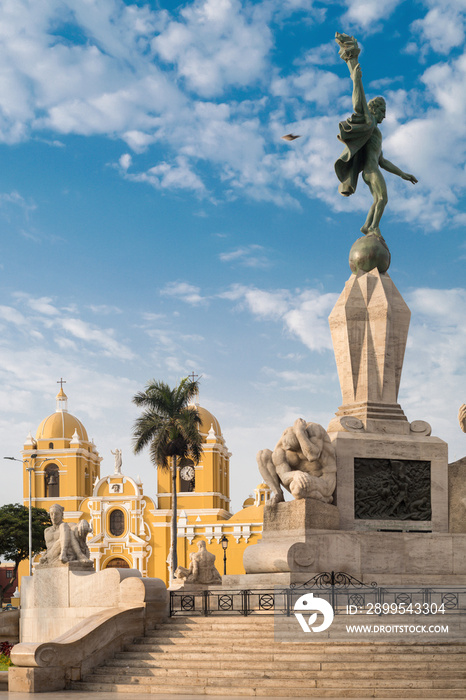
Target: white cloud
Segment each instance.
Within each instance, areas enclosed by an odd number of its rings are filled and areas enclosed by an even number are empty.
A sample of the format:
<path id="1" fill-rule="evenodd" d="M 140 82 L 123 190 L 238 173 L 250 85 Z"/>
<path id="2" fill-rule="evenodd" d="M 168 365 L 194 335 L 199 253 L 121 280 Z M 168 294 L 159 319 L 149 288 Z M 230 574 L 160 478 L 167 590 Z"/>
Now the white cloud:
<path id="1" fill-rule="evenodd" d="M 131 166 L 132 162 L 132 158 L 130 154 L 126 153 L 120 157 L 119 161 L 118 161 L 121 168 L 126 171 Z"/>
<path id="2" fill-rule="evenodd" d="M 207 299 L 200 294 L 200 288 L 185 282 L 171 282 L 166 285 L 166 287 L 162 289 L 160 293 L 165 296 L 175 297 L 185 302 L 193 305 L 197 305 L 205 302 Z"/>
<path id="3" fill-rule="evenodd" d="M 164 189 L 173 190 L 182 189 L 194 191 L 199 195 L 205 194 L 205 187 L 201 179 L 191 168 L 186 157 L 178 156 L 173 164 L 163 162 L 150 168 L 144 173 L 127 174 L 126 178 L 135 182 L 144 182 L 152 186 L 157 189 Z"/>
<path id="4" fill-rule="evenodd" d="M 112 329 L 99 329 L 92 325 L 80 319 L 74 318 L 65 318 L 60 321 L 61 327 L 75 338 L 86 341 L 90 347 L 95 346 L 105 355 L 124 360 L 134 359 L 135 355 L 127 346 L 115 340 L 113 336 L 114 332 Z"/>
<path id="5" fill-rule="evenodd" d="M 211 97 L 222 93 L 227 85 L 244 86 L 261 79 L 266 67 L 265 59 L 272 45 L 272 39 L 269 27 L 262 23 L 237 0 L 198 0 L 182 9 L 180 21 L 171 21 L 165 31 L 153 40 L 153 47 L 164 61 L 176 64 L 179 75 L 185 80 L 188 87 L 203 97 Z"/>
<path id="6" fill-rule="evenodd" d="M 19 207 L 26 211 L 31 211 L 37 208 L 34 203 L 28 203 L 17 191 L 13 191 L 10 193 L 0 193 L 0 205 L 11 204 Z"/>
<path id="7" fill-rule="evenodd" d="M 4 306 L 0 306 L 0 318 L 8 322 L 8 323 L 12 323 L 18 326 L 25 326 L 27 323 L 27 321 L 23 314 L 16 309 L 12 307 Z"/>
<path id="8" fill-rule="evenodd" d="M 77 314 L 77 309 L 73 308 L 67 309 L 59 307 L 51 297 L 44 297 L 36 298 L 24 293 L 16 293 L 15 297 L 24 308 L 22 312 L 12 307 L 0 307 L 0 318 L 9 323 L 23 327 L 28 333 L 40 342 L 45 338 L 37 328 L 38 324 L 53 332 L 53 340 L 61 348 L 76 348 L 76 339 L 81 340 L 81 353 L 84 349 L 89 354 L 101 353 L 106 356 L 121 360 L 134 359 L 135 355 L 129 347 L 115 338 L 116 333 L 114 329 L 102 329 L 76 316 L 70 316 L 71 313 Z M 111 307 L 105 307 L 105 311 L 100 307 L 100 313 L 107 313 Z M 113 307 L 112 313 L 120 311 Z"/>
<path id="9" fill-rule="evenodd" d="M 315 290 L 309 290 L 292 292 L 287 290 L 268 291 L 236 284 L 232 286 L 229 290 L 219 295 L 221 298 L 240 303 L 240 307 L 245 307 L 254 315 L 265 320 L 281 320 L 285 329 L 291 334 L 297 337 L 311 350 L 320 352 L 332 348 L 328 320 L 328 316 L 338 297 L 336 294 L 323 294 Z"/>
<path id="10" fill-rule="evenodd" d="M 43 314 L 47 316 L 55 316 L 59 314 L 59 310 L 50 302 L 54 301 L 48 297 L 35 298 L 29 297 L 27 300 L 28 306 L 34 311 L 40 314 Z"/>
<path id="11" fill-rule="evenodd" d="M 222 262 L 236 264 L 246 267 L 257 268 L 268 268 L 271 264 L 265 254 L 265 250 L 263 246 L 255 244 L 250 244 L 250 245 L 238 248 L 234 250 L 220 254 L 219 258 Z"/>
<path id="12" fill-rule="evenodd" d="M 118 307 L 113 305 L 102 304 L 100 305 L 89 305 L 88 308 L 96 314 L 108 315 L 113 314 L 121 314 L 122 310 Z"/>
<path id="13" fill-rule="evenodd" d="M 428 0 L 426 4 L 430 8 L 425 17 L 414 21 L 411 26 L 412 30 L 420 36 L 421 41 L 428 45 L 435 51 L 442 54 L 446 54 L 452 49 L 463 45 L 465 37 L 466 11 L 464 0 L 442 0 L 441 7 L 437 0 Z"/>
<path id="14" fill-rule="evenodd" d="M 314 103 L 320 108 L 326 108 L 343 92 L 346 81 L 338 77 L 335 73 L 315 68 L 303 68 L 295 75 L 279 79 L 272 86 L 272 93 L 279 96 L 300 96 L 308 102 Z"/>
<path id="15" fill-rule="evenodd" d="M 337 300 L 338 294 L 322 294 L 314 290 L 309 290 L 301 293 L 298 297 L 295 308 L 292 308 L 285 314 L 284 319 L 288 329 L 298 337 L 310 350 L 319 351 L 327 350 L 332 348 L 330 333 L 328 323 L 328 316 Z"/>
<path id="16" fill-rule="evenodd" d="M 381 20 L 388 18 L 394 10 L 404 0 L 346 0 L 346 4 L 348 9 L 342 19 L 342 23 L 348 22 L 364 29 L 370 29 Z"/>
<path id="17" fill-rule="evenodd" d="M 420 181 L 414 190 L 399 182 L 393 185 L 397 195 L 388 205 L 401 213 L 404 219 L 419 222 L 429 228 L 439 229 L 450 220 L 461 223 L 461 212 L 459 201 L 466 188 L 466 174 L 464 168 L 466 156 L 466 135 L 463 116 L 466 105 L 466 53 L 454 61 L 436 64 L 425 71 L 422 77 L 434 105 L 421 117 L 397 125 L 386 139 L 384 149 L 385 155 L 410 172 L 418 175 Z"/>
<path id="18" fill-rule="evenodd" d="M 306 372 L 291 369 L 289 370 L 279 370 L 269 367 L 263 367 L 262 372 L 271 387 L 279 387 L 280 391 L 287 391 L 300 392 L 304 390 L 308 391 L 313 394 L 319 394 L 325 392 L 330 382 L 334 381 L 334 377 L 329 377 L 328 373 Z"/>
<path id="19" fill-rule="evenodd" d="M 405 298 L 412 311 L 412 321 L 408 341 L 401 388 L 401 402 L 410 420 L 421 418 L 432 423 L 434 434 L 454 445 L 459 445 L 461 436 L 457 418 L 458 409 L 465 401 L 466 329 L 464 322 L 464 310 L 466 306 L 466 289 L 437 289 L 422 288 L 414 290 Z M 464 450 L 456 458 L 464 454 Z"/>
<path id="20" fill-rule="evenodd" d="M 271 319 L 280 318 L 289 309 L 289 292 L 285 290 L 280 290 L 272 292 L 238 284 L 234 284 L 228 291 L 219 294 L 219 297 L 228 300 L 241 302 L 242 306 L 247 308 L 255 315 L 267 319 Z"/>

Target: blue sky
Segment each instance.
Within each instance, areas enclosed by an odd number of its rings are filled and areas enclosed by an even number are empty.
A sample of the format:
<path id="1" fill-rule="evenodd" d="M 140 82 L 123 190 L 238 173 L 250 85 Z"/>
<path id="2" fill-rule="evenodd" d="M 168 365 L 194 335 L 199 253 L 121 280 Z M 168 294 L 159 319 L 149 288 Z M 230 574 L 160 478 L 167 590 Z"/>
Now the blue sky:
<path id="1" fill-rule="evenodd" d="M 466 401 L 465 258 L 466 55 L 464 51 L 465 0 L 354 0 L 319 2 L 308 0 L 198 0 L 189 3 L 104 0 L 3 0 L 0 9 L 0 227 L 2 245 L 0 316 L 0 428 L 3 454 L 18 456 L 25 438 L 55 408 L 56 380 L 65 377 L 70 410 L 83 421 L 104 459 L 101 473 L 112 470 L 111 449 L 123 448 L 123 472 L 142 476 L 147 494 L 153 492 L 156 476 L 147 456 L 131 455 L 131 432 L 136 413 L 130 398 L 153 377 L 173 384 L 192 370 L 201 376 L 201 403 L 218 417 L 231 453 L 233 511 L 260 480 L 255 461 L 256 450 L 274 445 L 284 428 L 299 416 L 327 425 L 341 401 L 327 318 L 350 273 L 346 258 L 368 211 L 369 196 L 362 182 L 353 198 L 340 197 L 332 165 L 342 149 L 336 138 L 339 122 L 351 113 L 351 81 L 334 40 L 335 30 L 356 35 L 362 50 L 360 59 L 367 96 L 385 95 L 388 115 L 382 126 L 385 156 L 420 179 L 416 187 L 388 173 L 389 202 L 381 227 L 392 253 L 390 275 L 413 311 L 399 400 L 409 420 L 429 420 L 435 434 L 450 443 L 450 461 L 466 454 L 466 438 L 457 425 L 458 407 Z M 21 496 L 20 465 L 4 461 L 1 502 L 16 502 Z M 280 138 L 291 131 L 303 137 L 290 143 Z"/>

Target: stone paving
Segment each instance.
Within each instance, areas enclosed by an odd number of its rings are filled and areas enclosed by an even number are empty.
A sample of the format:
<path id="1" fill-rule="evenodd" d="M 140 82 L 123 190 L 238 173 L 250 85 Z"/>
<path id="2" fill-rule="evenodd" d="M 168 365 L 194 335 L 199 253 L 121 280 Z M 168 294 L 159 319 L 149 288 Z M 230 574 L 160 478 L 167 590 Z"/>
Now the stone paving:
<path id="1" fill-rule="evenodd" d="M 86 692 L 74 691 L 69 690 L 49 693 L 9 693 L 6 691 L 0 691 L 0 700 L 89 700 L 90 695 Z M 110 695 L 115 694 L 118 700 L 135 700 L 135 694 L 131 693 L 122 693 L 92 692 L 92 700 L 110 700 Z M 198 700 L 202 696 L 196 695 L 171 695 L 157 695 L 157 700 Z M 224 700 L 244 700 L 244 696 L 223 696 L 204 696 L 206 697 L 217 698 L 221 697 Z M 378 700 L 411 700 L 410 696 L 402 696 L 395 698 L 392 697 L 388 699 L 378 698 Z M 279 698 L 270 695 L 267 700 L 286 700 L 283 696 Z M 328 700 L 328 696 L 325 698 L 320 698 L 313 696 L 312 700 Z M 352 697 L 352 700 L 367 700 L 367 698 L 359 698 Z"/>

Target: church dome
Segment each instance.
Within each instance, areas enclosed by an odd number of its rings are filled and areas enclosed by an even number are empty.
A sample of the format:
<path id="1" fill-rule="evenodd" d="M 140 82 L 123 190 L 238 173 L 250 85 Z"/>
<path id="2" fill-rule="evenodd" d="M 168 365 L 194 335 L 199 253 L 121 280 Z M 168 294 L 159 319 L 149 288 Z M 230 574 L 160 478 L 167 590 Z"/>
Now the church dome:
<path id="1" fill-rule="evenodd" d="M 199 431 L 203 437 L 207 435 L 213 426 L 213 430 L 216 436 L 222 436 L 220 425 L 216 417 L 206 409 L 198 405 L 196 407 L 198 411 L 199 415 L 201 419 L 201 423 L 199 427 Z"/>
<path id="2" fill-rule="evenodd" d="M 63 439 L 72 440 L 75 430 L 80 441 L 89 442 L 87 431 L 81 422 L 74 416 L 69 413 L 67 409 L 67 397 L 62 387 L 57 395 L 57 407 L 56 412 L 45 418 L 40 424 L 36 433 L 36 440 L 44 440 Z"/>

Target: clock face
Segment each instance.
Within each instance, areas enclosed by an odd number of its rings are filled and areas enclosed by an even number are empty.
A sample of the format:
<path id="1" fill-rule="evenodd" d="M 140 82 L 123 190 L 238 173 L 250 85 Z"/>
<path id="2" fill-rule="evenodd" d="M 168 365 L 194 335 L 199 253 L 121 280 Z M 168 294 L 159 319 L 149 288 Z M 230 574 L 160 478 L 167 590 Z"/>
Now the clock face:
<path id="1" fill-rule="evenodd" d="M 188 465 L 181 468 L 180 473 L 181 478 L 185 481 L 192 481 L 194 478 L 195 472 L 193 467 Z"/>

